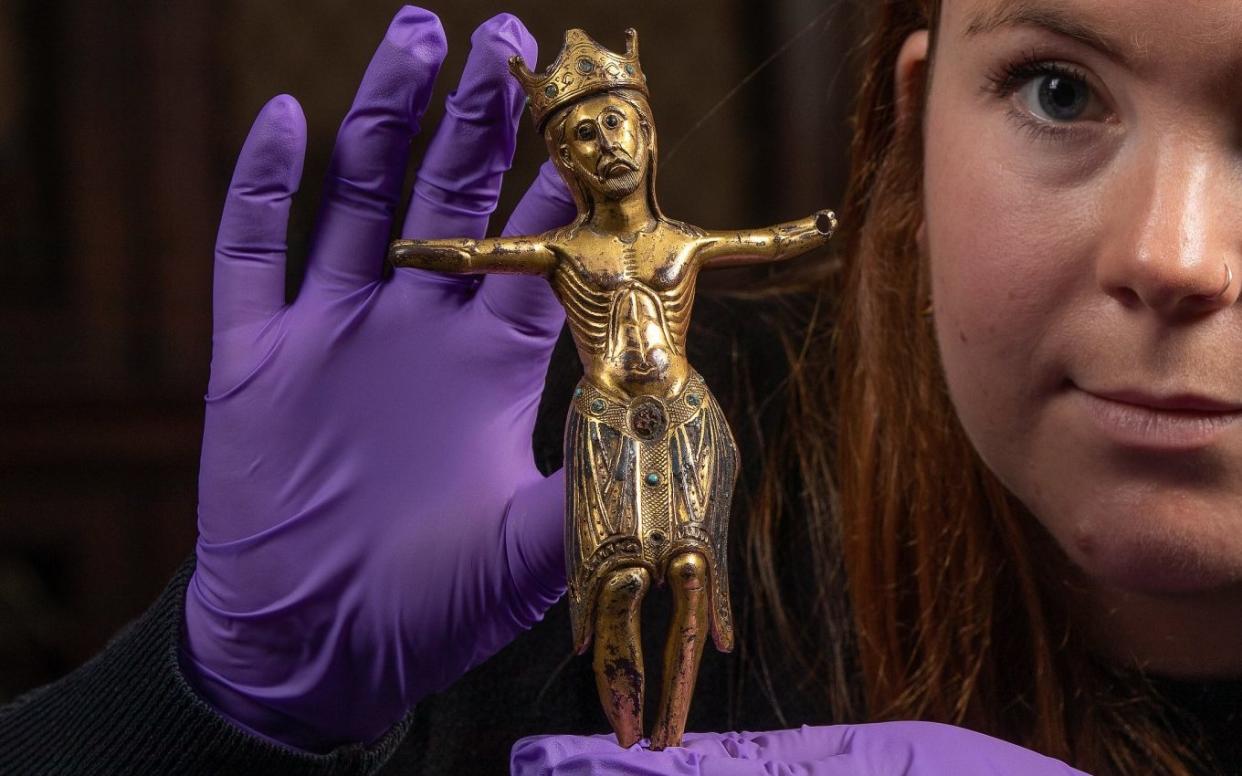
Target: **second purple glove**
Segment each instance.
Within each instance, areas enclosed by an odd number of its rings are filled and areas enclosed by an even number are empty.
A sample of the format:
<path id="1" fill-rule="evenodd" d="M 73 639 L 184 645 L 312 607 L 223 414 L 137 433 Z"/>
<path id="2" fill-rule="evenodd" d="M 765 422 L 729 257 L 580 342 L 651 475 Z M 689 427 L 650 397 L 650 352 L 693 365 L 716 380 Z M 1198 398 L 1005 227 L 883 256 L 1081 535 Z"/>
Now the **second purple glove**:
<path id="1" fill-rule="evenodd" d="M 386 283 L 380 276 L 408 152 L 446 49 L 442 28 L 433 14 L 408 6 L 398 13 L 375 55 L 337 138 L 304 284 L 293 303 L 284 304 L 285 238 L 290 200 L 300 181 L 306 126 L 297 102 L 282 95 L 264 107 L 244 145 L 227 198 L 216 248 L 213 354 L 201 465 L 197 569 L 187 591 L 182 664 L 199 693 L 236 724 L 277 742 L 313 752 L 378 739 L 422 697 L 444 687 L 534 623 L 564 591 L 562 476 L 542 477 L 533 462 L 532 432 L 550 355 L 564 315 L 543 278 L 503 276 L 480 279 L 401 269 Z M 535 64 L 535 42 L 515 17 L 501 14 L 476 30 L 465 71 L 420 171 L 402 237 L 483 236 L 511 158 L 524 100 L 506 65 L 514 53 Z M 507 233 L 537 233 L 569 222 L 575 210 L 557 175 L 547 165 L 512 217 Z"/>
<path id="2" fill-rule="evenodd" d="M 875 724 L 814 727 L 758 733 L 686 733 L 683 746 L 653 752 L 636 745 L 625 750 L 619 747 L 614 736 L 541 736 L 522 739 L 512 748 L 512 776 L 569 776 L 625 774 L 629 776 L 899 776 L 1087 776 L 1061 762 L 995 738 L 958 727 L 926 722 L 892 722 Z"/>

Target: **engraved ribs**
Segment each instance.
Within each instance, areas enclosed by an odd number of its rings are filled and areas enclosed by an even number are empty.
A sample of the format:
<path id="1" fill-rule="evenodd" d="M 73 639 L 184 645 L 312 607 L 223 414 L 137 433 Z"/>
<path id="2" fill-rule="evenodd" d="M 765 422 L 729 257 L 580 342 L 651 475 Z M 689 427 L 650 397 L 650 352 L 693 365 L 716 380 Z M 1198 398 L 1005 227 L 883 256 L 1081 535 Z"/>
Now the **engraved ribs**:
<path id="1" fill-rule="evenodd" d="M 552 288 L 566 310 L 570 331 L 579 349 L 600 356 L 606 355 L 620 365 L 627 357 L 641 363 L 655 350 L 667 349 L 672 356 L 683 354 L 695 289 L 693 273 L 687 272 L 668 288 L 660 289 L 636 279 L 623 276 L 609 278 L 611 287 L 605 288 L 575 261 L 560 261 L 550 277 Z"/>

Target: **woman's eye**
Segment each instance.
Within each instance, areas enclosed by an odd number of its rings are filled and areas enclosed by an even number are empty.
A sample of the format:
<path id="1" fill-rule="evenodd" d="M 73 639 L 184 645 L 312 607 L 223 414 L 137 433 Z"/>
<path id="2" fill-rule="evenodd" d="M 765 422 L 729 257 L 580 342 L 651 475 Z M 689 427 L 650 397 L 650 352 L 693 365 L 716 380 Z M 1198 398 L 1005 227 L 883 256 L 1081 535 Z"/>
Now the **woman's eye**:
<path id="1" fill-rule="evenodd" d="M 1024 130 L 1041 139 L 1067 139 L 1072 135 L 1088 130 L 1087 122 L 1103 122 L 1110 116 L 1107 107 L 1090 85 L 1087 75 L 1068 65 L 1041 59 L 1032 54 L 1019 61 L 1007 64 L 988 74 L 985 91 L 1009 103 L 1008 115 Z"/>
<path id="2" fill-rule="evenodd" d="M 594 127 L 590 124 L 582 124 L 577 129 L 577 136 L 580 140 L 589 141 L 595 137 L 595 132 Z"/>
<path id="3" fill-rule="evenodd" d="M 1081 119 L 1092 98 L 1092 91 L 1086 83 L 1078 79 L 1057 74 L 1049 74 L 1034 79 L 1018 90 L 1019 95 L 1027 106 L 1038 109 L 1037 115 L 1052 121 L 1063 122 L 1071 122 Z"/>
<path id="4" fill-rule="evenodd" d="M 610 129 L 614 129 L 618 127 L 620 123 L 620 119 L 614 114 L 608 114 L 604 120 L 604 125 Z"/>

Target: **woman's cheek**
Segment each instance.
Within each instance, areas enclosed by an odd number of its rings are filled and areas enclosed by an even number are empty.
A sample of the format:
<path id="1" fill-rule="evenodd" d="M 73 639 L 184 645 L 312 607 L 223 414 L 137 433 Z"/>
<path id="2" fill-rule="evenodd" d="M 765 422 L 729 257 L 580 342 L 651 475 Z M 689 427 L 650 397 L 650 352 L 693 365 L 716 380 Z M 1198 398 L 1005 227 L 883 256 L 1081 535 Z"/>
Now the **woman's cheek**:
<path id="1" fill-rule="evenodd" d="M 1041 293 L 1051 279 L 1040 276 L 1058 262 L 1049 260 L 1045 209 L 1028 206 L 1032 188 L 991 155 L 986 133 L 979 143 L 929 148 L 926 158 L 926 249 L 928 253 L 937 339 L 950 393 L 962 423 L 985 461 L 1003 477 L 1006 458 L 1017 458 L 1027 430 L 1021 418 L 1028 411 L 1032 385 L 1041 379 L 1034 371 L 1042 334 L 1048 331 L 1048 301 Z"/>

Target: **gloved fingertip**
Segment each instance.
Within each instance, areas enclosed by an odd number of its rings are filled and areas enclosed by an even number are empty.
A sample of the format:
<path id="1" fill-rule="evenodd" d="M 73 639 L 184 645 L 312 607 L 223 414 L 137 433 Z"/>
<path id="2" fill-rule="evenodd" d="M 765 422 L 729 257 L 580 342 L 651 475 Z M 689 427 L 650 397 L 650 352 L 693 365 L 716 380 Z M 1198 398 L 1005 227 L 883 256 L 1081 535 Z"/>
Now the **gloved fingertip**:
<path id="1" fill-rule="evenodd" d="M 269 100 L 260 110 L 243 146 L 230 189 L 232 193 L 269 198 L 287 196 L 297 190 L 301 178 L 307 139 L 306 120 L 300 104 L 291 95 L 281 94 Z"/>
<path id="2" fill-rule="evenodd" d="M 537 59 L 538 50 L 537 43 L 520 19 L 512 14 L 503 12 L 483 22 L 473 33 L 471 39 L 472 47 L 489 50 L 497 50 L 502 65 L 506 66 L 510 57 L 516 54 L 522 57 L 529 67 L 533 67 Z"/>
<path id="3" fill-rule="evenodd" d="M 471 36 L 472 44 L 459 86 L 448 98 L 448 110 L 453 116 L 472 122 L 491 126 L 503 136 L 496 148 L 503 149 L 506 157 L 512 157 L 516 127 L 525 102 L 521 86 L 511 73 L 509 63 L 515 55 L 533 62 L 538 49 L 533 38 L 518 19 L 510 14 L 500 14 L 482 23 Z M 497 98 L 505 107 L 498 110 Z"/>
<path id="4" fill-rule="evenodd" d="M 294 96 L 283 92 L 271 98 L 262 108 L 259 115 L 266 121 L 275 126 L 286 128 L 291 132 L 298 132 L 304 136 L 306 124 L 304 113 L 300 104 Z"/>
<path id="5" fill-rule="evenodd" d="M 447 54 L 447 38 L 440 19 L 434 13 L 416 6 L 406 5 L 399 10 L 390 24 L 385 36 L 385 41 L 396 48 L 408 53 L 419 63 L 438 69 Z"/>

